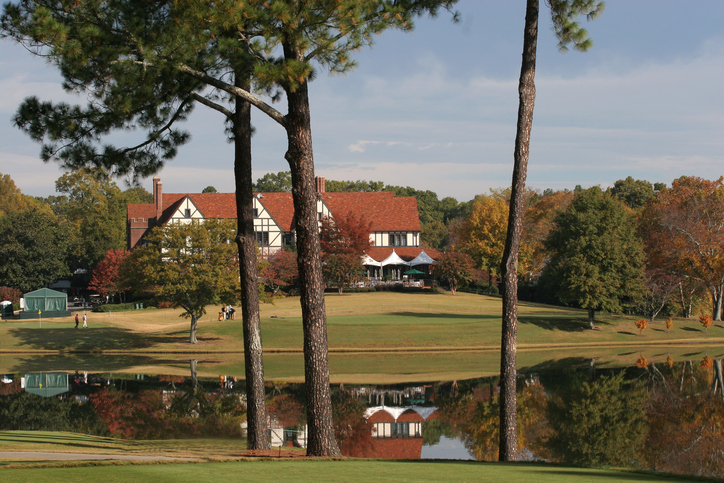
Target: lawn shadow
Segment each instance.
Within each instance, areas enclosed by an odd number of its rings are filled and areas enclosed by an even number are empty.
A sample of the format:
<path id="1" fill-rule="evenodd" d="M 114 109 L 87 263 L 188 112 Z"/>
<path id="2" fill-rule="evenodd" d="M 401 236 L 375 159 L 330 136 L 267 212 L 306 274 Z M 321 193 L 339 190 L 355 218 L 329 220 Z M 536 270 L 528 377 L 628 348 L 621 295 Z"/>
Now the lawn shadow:
<path id="1" fill-rule="evenodd" d="M 582 369 L 590 367 L 591 362 L 591 358 L 577 357 L 565 357 L 567 358 L 549 360 L 530 366 L 523 366 L 518 369 L 518 373 L 527 373 L 556 372 L 578 368 Z"/>
<path id="2" fill-rule="evenodd" d="M 519 324 L 530 324 L 546 330 L 557 330 L 567 332 L 581 332 L 590 330 L 587 319 L 573 318 L 569 318 L 535 317 L 526 316 L 522 317 L 519 317 Z M 603 322 L 596 322 L 599 324 L 610 325 L 609 323 Z"/>
<path id="3" fill-rule="evenodd" d="M 119 350 L 142 349 L 150 348 L 162 343 L 171 343 L 188 341 L 188 335 L 184 338 L 180 336 L 161 334 L 139 334 L 128 329 L 101 327 L 102 328 L 78 329 L 42 329 L 18 328 L 9 330 L 9 334 L 19 340 L 22 346 L 32 349 L 41 350 L 74 350 L 94 352 L 109 350 Z"/>
<path id="4" fill-rule="evenodd" d="M 691 332 L 701 332 L 701 330 L 700 329 L 696 329 L 691 327 L 682 327 L 681 330 L 683 330 Z"/>
<path id="5" fill-rule="evenodd" d="M 493 314 L 459 314 L 418 312 L 394 312 L 389 315 L 396 316 L 418 318 L 458 319 L 476 321 L 483 319 L 494 320 L 500 320 L 502 316 Z"/>
<path id="6" fill-rule="evenodd" d="M 77 370 L 86 370 L 94 372 L 118 372 L 133 367 L 141 366 L 160 365 L 167 366 L 180 363 L 177 359 L 155 357 L 151 355 L 138 355 L 128 354 L 108 356 L 89 353 L 77 353 L 70 355 L 53 354 L 41 355 L 31 355 L 14 359 L 12 367 L 7 368 L 8 372 L 17 373 L 44 372 L 65 372 Z"/>
<path id="7" fill-rule="evenodd" d="M 639 335 L 634 333 L 626 331 L 619 331 L 616 333 L 624 335 L 630 335 L 634 336 Z"/>

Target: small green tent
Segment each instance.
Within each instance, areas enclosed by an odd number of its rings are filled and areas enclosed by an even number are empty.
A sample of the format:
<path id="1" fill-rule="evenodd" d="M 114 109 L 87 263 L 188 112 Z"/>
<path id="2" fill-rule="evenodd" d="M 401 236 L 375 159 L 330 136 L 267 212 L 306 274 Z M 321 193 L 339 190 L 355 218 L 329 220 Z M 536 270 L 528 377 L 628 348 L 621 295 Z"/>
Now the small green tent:
<path id="1" fill-rule="evenodd" d="M 67 294 L 46 288 L 25 294 L 24 299 L 24 311 L 20 312 L 20 317 L 24 319 L 44 317 L 59 317 L 70 316 L 70 312 L 67 308 Z"/>
<path id="2" fill-rule="evenodd" d="M 32 373 L 25 375 L 24 387 L 27 392 L 39 395 L 45 397 L 56 396 L 70 391 L 70 385 L 67 373 Z"/>

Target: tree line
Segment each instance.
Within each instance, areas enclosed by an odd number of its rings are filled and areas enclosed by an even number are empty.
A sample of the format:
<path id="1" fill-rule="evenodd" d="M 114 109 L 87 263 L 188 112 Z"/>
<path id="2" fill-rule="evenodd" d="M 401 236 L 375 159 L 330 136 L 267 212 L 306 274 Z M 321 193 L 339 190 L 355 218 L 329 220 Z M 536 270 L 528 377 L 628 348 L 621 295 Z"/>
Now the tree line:
<path id="1" fill-rule="evenodd" d="M 519 268 L 520 294 L 524 299 L 583 307 L 592 313 L 598 310 L 641 314 L 651 320 L 660 315 L 690 317 L 697 313 L 708 313 L 716 320 L 721 320 L 724 267 L 719 258 L 724 248 L 724 183 L 685 176 L 669 185 L 628 178 L 616 181 L 610 188 L 527 191 Z M 140 186 L 121 190 L 104 169 L 95 168 L 68 173 L 56 180 L 57 195 L 35 198 L 22 194 L 8 174 L 0 176 L 0 236 L 3 262 L 0 268 L 6 291 L 15 295 L 37 289 L 58 279 L 76 274 L 75 282 L 105 296 L 126 294 L 111 274 L 117 257 L 122 257 L 126 246 L 126 203 L 150 203 L 153 196 Z M 435 272 L 454 292 L 459 285 L 496 294 L 507 224 L 509 190 L 495 190 L 465 202 L 408 187 L 391 186 L 379 181 L 327 181 L 327 191 L 391 191 L 400 196 L 415 196 L 421 217 L 423 245 L 445 252 Z M 349 260 L 364 251 L 369 220 L 359 216 L 323 223 L 322 246 L 325 259 L 325 281 L 341 288 L 362 276 Z M 282 287 L 295 287 L 299 281 L 293 253 L 287 252 L 259 262 L 258 273 L 267 291 L 276 292 Z M 259 177 L 253 190 L 271 192 L 291 189 L 289 171 Z"/>
<path id="2" fill-rule="evenodd" d="M 580 307 L 589 310 L 589 322 L 593 329 L 594 313 L 599 310 L 642 314 L 652 320 L 660 314 L 690 317 L 696 312 L 707 312 L 716 320 L 721 320 L 724 264 L 720 259 L 724 248 L 724 186 L 721 178 L 713 181 L 683 176 L 669 185 L 626 177 L 605 190 L 599 187 L 539 191 L 528 189 L 525 194 L 521 245 L 518 265 L 519 293 L 525 299 Z M 330 192 L 392 191 L 398 196 L 413 196 L 417 199 L 422 229 L 422 245 L 445 252 L 434 272 L 455 292 L 460 284 L 487 288 L 488 293 L 497 293 L 505 244 L 511 191 L 498 188 L 464 203 L 450 197 L 439 199 L 437 193 L 386 184 L 381 181 L 342 181 L 328 180 L 325 185 Z M 254 188 L 258 191 L 287 191 L 291 189 L 290 172 L 269 173 L 256 181 Z"/>

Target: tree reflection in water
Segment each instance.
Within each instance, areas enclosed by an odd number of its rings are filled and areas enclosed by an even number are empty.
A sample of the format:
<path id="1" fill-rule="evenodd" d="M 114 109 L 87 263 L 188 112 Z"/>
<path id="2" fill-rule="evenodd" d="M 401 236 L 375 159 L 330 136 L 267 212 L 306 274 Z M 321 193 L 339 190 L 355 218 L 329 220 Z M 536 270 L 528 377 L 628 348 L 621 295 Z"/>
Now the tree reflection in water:
<path id="1" fill-rule="evenodd" d="M 664 362 L 651 362 L 641 355 L 629 369 L 596 369 L 594 364 L 579 364 L 580 368 L 554 371 L 541 370 L 518 379 L 518 448 L 525 458 L 585 466 L 616 466 L 646 468 L 705 476 L 724 476 L 724 409 L 722 361 L 709 358 L 675 363 L 669 355 Z M 20 385 L 20 375 L 4 376 L 0 389 L 0 429 L 68 431 L 133 439 L 176 438 L 219 436 L 240 438 L 240 426 L 245 418 L 243 383 L 234 387 L 226 376 L 219 381 L 196 379 L 193 363 L 191 376 L 142 376 L 126 379 L 70 376 L 71 393 L 46 398 L 26 392 Z M 420 458 L 422 446 L 433 447 L 444 439 L 457 438 L 475 460 L 497 460 L 499 411 L 496 377 L 425 385 L 376 387 L 368 386 L 332 387 L 333 416 L 338 443 L 345 456 Z M 305 445 L 305 406 L 303 385 L 267 383 L 268 413 L 282 432 L 278 444 Z"/>
<path id="2" fill-rule="evenodd" d="M 711 476 L 721 476 L 724 472 L 724 421 L 721 360 L 714 361 L 706 356 L 700 363 L 689 361 L 678 364 L 667 364 L 660 367 L 652 364 L 646 369 L 650 391 L 648 411 L 649 433 L 646 456 L 649 467 L 680 473 Z"/>

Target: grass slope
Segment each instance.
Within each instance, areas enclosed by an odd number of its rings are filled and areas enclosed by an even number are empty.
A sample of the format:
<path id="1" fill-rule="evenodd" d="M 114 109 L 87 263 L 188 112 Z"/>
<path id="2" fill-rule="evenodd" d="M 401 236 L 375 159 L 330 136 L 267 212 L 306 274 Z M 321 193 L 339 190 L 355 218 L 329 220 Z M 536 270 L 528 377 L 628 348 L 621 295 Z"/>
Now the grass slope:
<path id="1" fill-rule="evenodd" d="M 373 374 L 376 382 L 418 381 L 491 375 L 498 372 L 501 302 L 499 298 L 468 294 L 412 294 L 380 292 L 342 295 L 330 294 L 326 297 L 331 372 L 333 382 L 369 382 Z M 188 345 L 188 320 L 180 317 L 178 309 L 89 314 L 89 329 L 75 329 L 72 319 L 43 319 L 41 328 L 39 321 L 3 321 L 0 325 L 0 371 L 9 372 L 87 369 L 96 372 L 120 372 L 188 374 L 188 359 L 198 359 L 201 375 L 215 376 L 219 374 L 244 375 L 241 320 L 217 321 L 218 307 L 208 307 L 208 313 L 199 323 L 199 344 Z M 667 332 L 663 321 L 654 322 L 641 336 L 635 327 L 635 317 L 604 314 L 598 316 L 598 330 L 588 331 L 585 311 L 521 302 L 519 309 L 519 365 L 520 369 L 540 367 L 552 359 L 571 362 L 595 358 L 597 364 L 632 365 L 642 355 L 650 360 L 663 361 L 669 354 L 676 360 L 721 356 L 724 339 L 724 326 L 719 322 L 705 331 L 695 320 L 675 319 L 673 331 Z M 288 298 L 261 307 L 266 376 L 271 379 L 301 380 L 303 372 L 301 312 L 298 299 Z"/>

